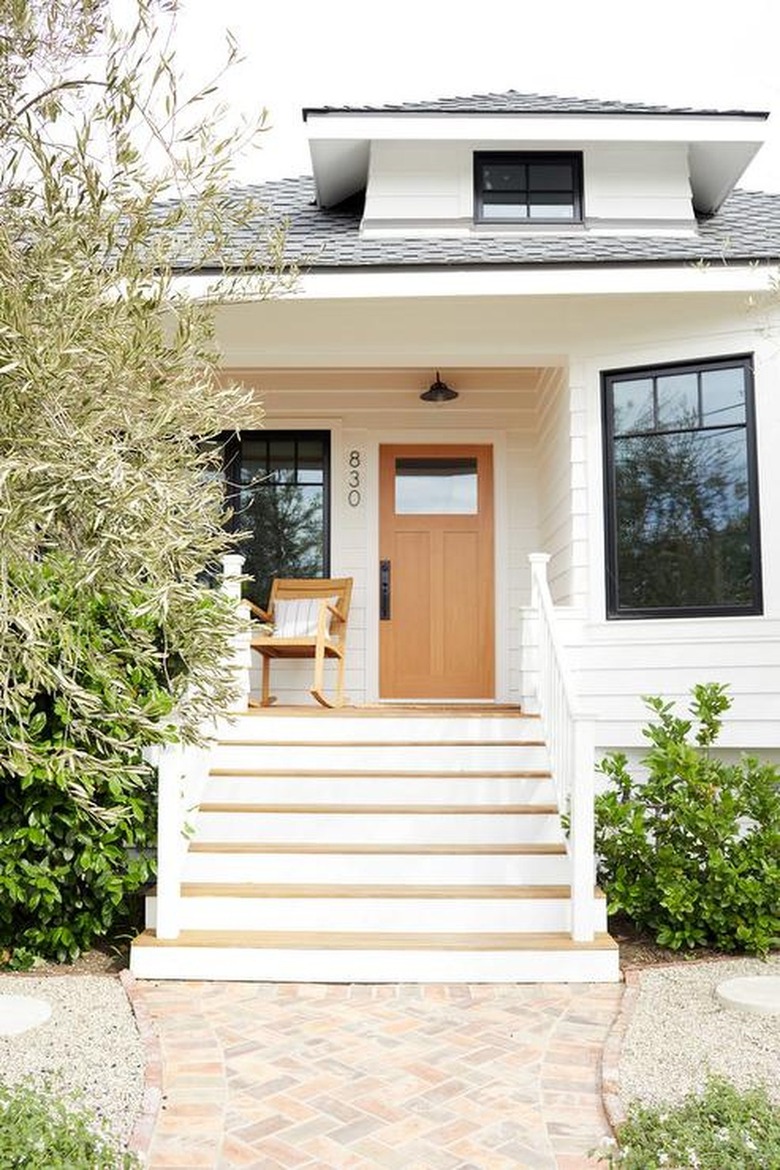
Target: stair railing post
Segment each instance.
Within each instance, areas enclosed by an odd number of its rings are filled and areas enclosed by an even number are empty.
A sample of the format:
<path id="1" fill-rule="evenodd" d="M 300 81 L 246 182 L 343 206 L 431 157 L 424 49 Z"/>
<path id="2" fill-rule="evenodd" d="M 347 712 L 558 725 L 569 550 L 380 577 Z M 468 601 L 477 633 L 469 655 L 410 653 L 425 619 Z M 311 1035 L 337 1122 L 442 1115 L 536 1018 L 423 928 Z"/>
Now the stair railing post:
<path id="1" fill-rule="evenodd" d="M 156 936 L 161 939 L 176 939 L 181 928 L 181 869 L 183 853 L 182 840 L 182 816 L 183 752 L 181 744 L 166 744 L 149 750 L 147 759 L 158 767 L 157 867 Z"/>
<path id="2" fill-rule="evenodd" d="M 547 566 L 550 560 L 550 554 L 538 552 L 528 554 L 528 558 L 531 568 L 531 607 L 534 614 L 537 659 L 536 682 L 537 700 L 541 708 L 546 702 L 547 696 L 542 692 L 545 684 L 545 632 L 543 624 L 542 604 L 541 591 L 548 588 L 547 573 Z M 548 710 L 544 712 L 544 718 L 549 720 L 551 712 Z"/>
<path id="3" fill-rule="evenodd" d="M 551 763 L 559 808 L 569 816 L 568 850 L 571 861 L 571 933 L 574 941 L 591 941 L 594 937 L 595 854 L 594 849 L 594 753 L 595 737 L 593 721 L 580 711 L 578 698 L 572 687 L 571 677 L 547 580 L 548 554 L 532 552 L 529 556 L 532 585 L 532 605 L 536 620 L 538 652 L 537 693 L 541 718 Z"/>
<path id="4" fill-rule="evenodd" d="M 570 832 L 572 867 L 572 936 L 575 941 L 592 941 L 594 936 L 595 856 L 594 842 L 595 820 L 594 806 L 595 794 L 594 771 L 595 740 L 593 720 L 577 718 L 574 723 L 573 745 L 574 751 L 571 804 L 571 825 Z"/>
<path id="5" fill-rule="evenodd" d="M 538 552 L 528 554 L 528 559 L 531 566 L 531 607 L 538 614 L 540 606 L 540 587 L 541 583 L 547 584 L 547 566 L 551 558 L 550 554 Z"/>
<path id="6" fill-rule="evenodd" d="M 242 571 L 245 559 L 241 554 L 227 554 L 222 559 L 223 574 L 222 590 L 235 604 L 242 618 L 246 619 L 231 640 L 231 666 L 235 681 L 234 693 L 229 706 L 229 713 L 240 713 L 246 711 L 249 705 L 251 657 L 251 632 L 249 628 L 248 615 L 242 602 L 241 587 Z"/>

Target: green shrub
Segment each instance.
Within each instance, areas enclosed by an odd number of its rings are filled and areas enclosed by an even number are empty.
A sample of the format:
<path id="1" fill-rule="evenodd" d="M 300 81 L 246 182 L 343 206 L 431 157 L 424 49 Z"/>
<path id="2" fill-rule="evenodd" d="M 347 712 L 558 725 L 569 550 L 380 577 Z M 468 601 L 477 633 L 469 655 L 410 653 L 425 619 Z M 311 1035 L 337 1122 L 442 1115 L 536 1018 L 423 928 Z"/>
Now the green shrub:
<path id="1" fill-rule="evenodd" d="M 130 1170 L 141 1165 L 134 1156 L 121 1151 L 114 1140 L 103 1132 L 88 1112 L 62 1100 L 26 1086 L 6 1087 L 0 1085 L 0 1170 L 116 1170 Z"/>
<path id="2" fill-rule="evenodd" d="M 142 593 L 122 602 L 103 592 L 75 586 L 66 559 L 58 556 L 25 567 L 19 585 L 40 602 L 47 617 L 30 630 L 18 629 L 17 638 L 30 645 L 16 653 L 13 701 L 0 702 L 0 789 L 0 951 L 10 951 L 13 966 L 30 954 L 61 960 L 73 959 L 127 919 L 129 900 L 152 876 L 156 824 L 154 775 L 141 758 L 140 745 L 167 735 L 163 718 L 173 704 L 150 650 L 158 631 L 144 610 Z"/>
<path id="3" fill-rule="evenodd" d="M 618 1148 L 598 1151 L 600 1161 L 606 1161 L 612 1170 L 680 1170 L 687 1168 L 698 1170 L 780 1170 L 780 1111 L 771 1102 L 763 1088 L 741 1093 L 725 1080 L 712 1078 L 701 1095 L 691 1094 L 677 1107 L 646 1107 L 635 1103 L 629 1110 L 628 1119 L 618 1130 Z"/>
<path id="4" fill-rule="evenodd" d="M 611 786 L 596 799 L 596 847 L 599 858 L 599 879 L 607 894 L 610 912 L 624 912 L 641 928 L 651 932 L 659 944 L 674 949 L 711 946 L 724 950 L 765 954 L 780 936 L 780 788 L 776 769 L 748 756 L 733 764 L 714 757 L 710 750 L 721 729 L 721 715 L 731 707 L 723 685 L 712 683 L 694 686 L 690 709 L 698 726 L 692 743 L 693 721 L 675 717 L 670 704 L 655 696 L 644 700 L 655 715 L 643 732 L 653 745 L 642 763 L 648 775 L 633 777 L 623 753 L 609 754 L 600 765 Z"/>

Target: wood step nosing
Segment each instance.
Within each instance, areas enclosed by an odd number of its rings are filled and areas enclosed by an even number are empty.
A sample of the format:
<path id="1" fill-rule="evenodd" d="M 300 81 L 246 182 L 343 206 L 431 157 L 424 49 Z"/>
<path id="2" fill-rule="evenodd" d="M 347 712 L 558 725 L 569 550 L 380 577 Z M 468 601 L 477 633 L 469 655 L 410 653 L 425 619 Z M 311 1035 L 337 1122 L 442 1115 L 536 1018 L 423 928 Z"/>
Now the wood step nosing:
<path id="1" fill-rule="evenodd" d="M 217 803 L 207 801 L 199 806 L 199 811 L 211 814 L 239 813 L 245 815 L 267 815 L 275 813 L 289 815 L 324 815 L 328 817 L 372 817 L 376 815 L 383 817 L 415 817 L 419 815 L 426 817 L 444 815 L 448 817 L 470 817 L 475 814 L 481 817 L 501 817 L 506 814 L 515 817 L 555 817 L 558 813 L 558 805 L 397 805 L 280 804 Z"/>
<path id="2" fill-rule="evenodd" d="M 396 741 L 384 740 L 313 740 L 219 739 L 213 742 L 215 747 L 300 748 L 336 748 L 340 749 L 351 748 L 359 749 L 364 748 L 440 748 L 444 749 L 457 748 L 543 748 L 547 746 L 545 740 L 400 740 Z"/>
<path id="3" fill-rule="evenodd" d="M 189 853 L 204 853 L 221 854 L 225 853 L 359 855 L 379 855 L 402 856 L 410 855 L 497 856 L 553 855 L 566 856 L 566 845 L 556 842 L 533 842 L 509 844 L 495 843 L 484 844 L 462 843 L 365 844 L 348 842 L 336 843 L 306 842 L 251 842 L 190 841 Z"/>
<path id="4" fill-rule="evenodd" d="M 389 770 L 355 769 L 351 770 L 295 769 L 279 769 L 229 768 L 219 767 L 209 769 L 209 776 L 219 778 L 229 777 L 267 779 L 321 779 L 325 780 L 392 779 L 445 779 L 449 780 L 466 779 L 480 780 L 485 779 L 532 779 L 551 780 L 551 772 L 546 769 L 500 770 L 428 770 L 422 771 L 401 769 Z"/>
<path id="5" fill-rule="evenodd" d="M 176 939 L 157 939 L 155 932 L 148 928 L 132 942 L 134 947 L 256 949 L 270 950 L 274 949 L 324 951 L 344 950 L 351 951 L 446 951 L 450 952 L 493 951 L 614 951 L 618 946 L 606 932 L 598 932 L 590 942 L 574 941 L 569 934 L 562 932 L 463 933 L 449 932 L 295 932 L 228 930 L 212 931 L 183 930 Z"/>
<path id="6" fill-rule="evenodd" d="M 309 883 L 303 885 L 253 882 L 199 882 L 183 882 L 181 889 L 181 897 L 193 899 L 208 897 L 214 898 L 308 900 L 337 899 L 354 900 L 512 900 L 571 900 L 571 886 L 567 884 L 462 885 L 458 884 L 421 885 L 413 884 L 365 884 L 329 883 L 316 885 Z M 594 887 L 594 898 L 603 899 L 605 895 L 598 887 Z M 150 896 L 156 896 L 156 886 L 149 890 Z"/>
<path id="7" fill-rule="evenodd" d="M 327 708 L 313 706 L 299 707 L 291 703 L 278 703 L 270 707 L 261 707 L 256 704 L 241 711 L 230 711 L 229 718 L 256 718 L 260 720 L 280 715 L 286 718 L 337 718 L 424 718 L 461 718 L 465 715 L 482 718 L 516 718 L 520 720 L 538 720 L 539 716 L 533 711 L 524 711 L 519 703 L 389 703 L 362 703 L 358 706 Z"/>

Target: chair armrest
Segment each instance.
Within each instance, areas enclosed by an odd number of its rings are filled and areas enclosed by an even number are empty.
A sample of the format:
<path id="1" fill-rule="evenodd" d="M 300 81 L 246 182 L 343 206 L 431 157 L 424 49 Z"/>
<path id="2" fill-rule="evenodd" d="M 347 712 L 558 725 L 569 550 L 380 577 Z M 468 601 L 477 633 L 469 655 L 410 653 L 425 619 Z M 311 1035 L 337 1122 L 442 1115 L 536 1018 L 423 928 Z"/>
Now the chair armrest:
<path id="1" fill-rule="evenodd" d="M 241 603 L 248 607 L 252 615 L 258 617 L 267 622 L 272 620 L 270 614 L 266 611 L 247 598 L 243 598 Z"/>

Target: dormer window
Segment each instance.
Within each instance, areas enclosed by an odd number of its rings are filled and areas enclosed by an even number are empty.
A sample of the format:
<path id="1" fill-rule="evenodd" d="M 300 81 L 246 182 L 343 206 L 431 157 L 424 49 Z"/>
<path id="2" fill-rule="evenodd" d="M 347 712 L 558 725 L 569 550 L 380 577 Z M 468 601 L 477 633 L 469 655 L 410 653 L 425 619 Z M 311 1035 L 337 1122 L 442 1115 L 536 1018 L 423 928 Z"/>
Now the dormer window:
<path id="1" fill-rule="evenodd" d="M 474 217 L 476 223 L 553 222 L 582 222 L 582 155 L 577 153 L 521 152 L 477 152 L 474 157 L 474 178 L 475 192 Z"/>

